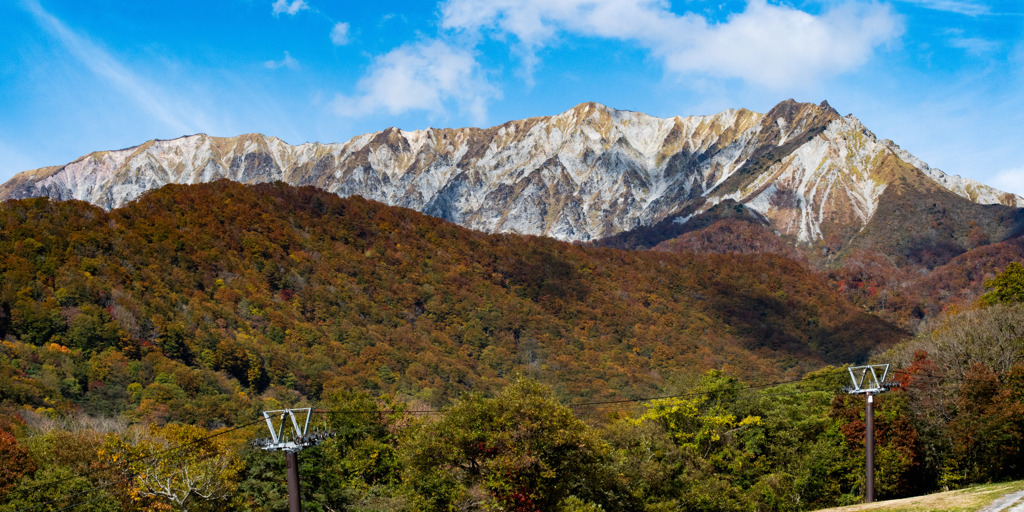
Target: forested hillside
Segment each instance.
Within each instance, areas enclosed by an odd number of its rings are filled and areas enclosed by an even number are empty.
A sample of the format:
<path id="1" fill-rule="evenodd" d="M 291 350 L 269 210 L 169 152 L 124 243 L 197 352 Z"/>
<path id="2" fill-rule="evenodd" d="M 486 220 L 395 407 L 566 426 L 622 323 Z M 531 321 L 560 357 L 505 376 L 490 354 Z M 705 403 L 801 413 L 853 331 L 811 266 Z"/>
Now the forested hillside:
<path id="1" fill-rule="evenodd" d="M 966 304 L 933 320 L 917 338 L 895 326 L 899 311 L 886 309 L 893 323 L 863 311 L 828 277 L 800 261 L 773 254 L 710 254 L 589 248 L 542 238 L 477 233 L 417 212 L 282 184 L 247 186 L 223 182 L 165 187 L 110 213 L 79 201 L 11 200 L 0 206 L 0 339 L 0 452 L 7 464 L 0 478 L 0 510 L 56 510 L 91 500 L 79 510 L 274 510 L 283 508 L 283 456 L 249 448 L 262 410 L 313 404 L 338 437 L 303 453 L 303 490 L 308 510 L 800 510 L 859 500 L 863 484 L 863 402 L 836 392 L 846 379 L 842 366 L 878 354 L 902 368 L 896 374 L 904 387 L 879 400 L 879 495 L 892 497 L 1021 474 L 1022 411 L 1020 302 L 1017 267 L 1008 266 L 982 304 Z M 719 232 L 746 236 L 745 226 L 725 224 Z"/>
<path id="2" fill-rule="evenodd" d="M 293 393 L 316 399 L 327 382 L 370 392 L 400 392 L 439 406 L 461 391 L 493 389 L 518 372 L 551 384 L 565 397 L 649 396 L 676 374 L 723 367 L 742 377 L 763 381 L 797 374 L 824 364 L 864 360 L 872 349 L 887 346 L 906 335 L 854 307 L 798 262 L 774 256 L 700 256 L 587 249 L 542 238 L 479 234 L 428 216 L 359 199 L 343 199 L 312 189 L 280 185 L 244 186 L 224 181 L 209 185 L 167 187 L 110 214 L 84 203 L 37 199 L 9 202 L 3 207 L 4 251 L 1 330 L 10 358 L 4 361 L 5 400 L 34 406 L 81 407 L 93 414 L 116 414 L 132 408 L 140 418 L 199 420 L 200 416 L 180 416 L 193 409 L 218 408 L 238 387 L 252 397 Z M 187 393 L 146 391 L 161 376 L 180 375 L 173 384 Z M 207 406 L 186 395 L 208 396 Z M 132 393 L 131 382 L 144 388 Z"/>

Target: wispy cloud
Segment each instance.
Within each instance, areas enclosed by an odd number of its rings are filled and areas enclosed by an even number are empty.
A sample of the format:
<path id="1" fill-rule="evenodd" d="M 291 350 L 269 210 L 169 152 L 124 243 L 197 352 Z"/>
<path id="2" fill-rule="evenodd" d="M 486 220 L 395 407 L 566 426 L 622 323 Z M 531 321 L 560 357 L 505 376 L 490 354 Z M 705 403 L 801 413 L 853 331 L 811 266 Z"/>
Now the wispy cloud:
<path id="1" fill-rule="evenodd" d="M 192 111 L 188 106 L 171 100 L 165 94 L 161 94 L 158 87 L 138 76 L 104 49 L 84 36 L 76 33 L 57 18 L 44 9 L 37 0 L 25 0 L 24 5 L 42 27 L 59 41 L 70 55 L 111 86 L 138 104 L 143 110 L 175 132 L 184 134 L 194 132 L 199 123 L 181 117 L 180 113 Z"/>
<path id="2" fill-rule="evenodd" d="M 982 56 L 994 52 L 1000 48 L 1000 43 L 988 39 L 976 37 L 967 37 L 961 28 L 945 30 L 945 35 L 949 37 L 947 43 L 950 47 L 964 50 L 968 53 L 975 56 Z"/>
<path id="3" fill-rule="evenodd" d="M 498 92 L 486 79 L 473 51 L 450 45 L 440 40 L 426 40 L 404 45 L 376 59 L 368 73 L 359 81 L 358 88 L 363 93 L 353 96 L 337 95 L 332 103 L 335 113 L 347 117 L 361 117 L 383 109 L 393 115 L 413 111 L 426 111 L 443 116 L 450 109 L 462 111 L 478 123 L 486 122 L 487 102 L 498 96 Z"/>
<path id="4" fill-rule="evenodd" d="M 961 37 L 954 37 L 949 40 L 950 46 L 964 50 L 968 53 L 975 56 L 982 56 L 993 52 L 999 49 L 1000 45 L 998 42 L 981 38 Z"/>
<path id="5" fill-rule="evenodd" d="M 299 62 L 291 56 L 288 51 L 284 51 L 284 57 L 280 60 L 269 60 L 264 63 L 264 66 L 269 69 L 278 69 L 280 68 L 299 69 Z"/>
<path id="6" fill-rule="evenodd" d="M 910 3 L 930 9 L 961 14 L 969 16 L 977 16 L 991 13 L 990 7 L 984 2 L 976 0 L 902 0 L 906 3 Z"/>
<path id="7" fill-rule="evenodd" d="M 512 36 L 528 73 L 536 64 L 538 50 L 557 43 L 561 34 L 627 41 L 637 44 L 661 60 L 667 71 L 684 74 L 701 73 L 712 76 L 736 78 L 764 86 L 783 88 L 849 71 L 863 65 L 877 48 L 896 39 L 903 31 L 902 20 L 889 6 L 872 2 L 847 1 L 816 15 L 782 5 L 769 4 L 764 0 L 749 0 L 745 11 L 730 16 L 725 22 L 713 23 L 697 13 L 675 14 L 665 2 L 653 0 L 448 0 L 442 7 L 442 27 L 482 37 L 492 36 L 500 40 Z"/>
<path id="8" fill-rule="evenodd" d="M 336 22 L 332 28 L 330 35 L 331 40 L 334 45 L 341 46 L 345 45 L 349 43 L 349 24 L 344 22 Z"/>
<path id="9" fill-rule="evenodd" d="M 303 0 L 294 0 L 290 2 L 287 0 L 277 0 L 272 4 L 273 14 L 276 16 L 285 13 L 293 16 L 303 10 L 309 9 L 309 5 Z"/>

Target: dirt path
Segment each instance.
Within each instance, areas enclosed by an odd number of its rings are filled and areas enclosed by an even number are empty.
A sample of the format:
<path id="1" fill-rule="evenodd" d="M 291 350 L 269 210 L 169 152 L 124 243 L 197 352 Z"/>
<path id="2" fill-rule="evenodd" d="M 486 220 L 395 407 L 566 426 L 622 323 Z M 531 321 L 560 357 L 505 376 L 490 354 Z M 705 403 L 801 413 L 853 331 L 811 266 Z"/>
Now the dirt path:
<path id="1" fill-rule="evenodd" d="M 981 485 L 965 489 L 895 500 L 890 500 L 822 510 L 817 512 L 1020 512 L 1024 512 L 1024 481 Z"/>
<path id="2" fill-rule="evenodd" d="M 1017 491 L 1003 496 L 981 510 L 980 512 L 1024 512 L 1024 491 Z"/>

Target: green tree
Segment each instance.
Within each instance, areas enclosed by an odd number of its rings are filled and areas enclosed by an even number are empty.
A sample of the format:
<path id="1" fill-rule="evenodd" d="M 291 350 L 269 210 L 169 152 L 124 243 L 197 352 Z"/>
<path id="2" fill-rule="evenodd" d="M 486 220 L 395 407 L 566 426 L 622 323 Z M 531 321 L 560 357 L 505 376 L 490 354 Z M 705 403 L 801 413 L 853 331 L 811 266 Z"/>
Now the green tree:
<path id="1" fill-rule="evenodd" d="M 531 380 L 519 379 L 491 399 L 476 393 L 463 397 L 445 411 L 440 420 L 426 425 L 412 438 L 405 449 L 409 467 L 408 481 L 430 502 L 429 506 L 438 510 L 471 509 L 494 507 L 503 510 L 529 511 L 554 510 L 563 500 L 573 496 L 582 501 L 601 501 L 600 493 L 606 482 L 600 474 L 608 456 L 608 449 L 591 428 L 575 417 L 571 410 L 555 401 L 550 389 Z"/>
<path id="2" fill-rule="evenodd" d="M 115 489 L 109 488 L 100 483 L 75 473 L 71 468 L 54 466 L 38 470 L 32 475 L 21 480 L 18 486 L 5 495 L 0 495 L 0 512 L 13 512 L 27 510 L 46 512 L 58 512 L 64 510 L 78 510 L 84 512 L 114 512 L 121 509 L 112 493 Z"/>
<path id="3" fill-rule="evenodd" d="M 738 417 L 759 416 L 761 421 L 737 432 L 735 441 L 749 457 L 735 469 L 740 484 L 749 487 L 746 491 L 747 500 L 756 504 L 759 511 L 789 511 L 824 508 L 860 498 L 853 495 L 859 466 L 847 447 L 839 425 L 829 414 L 836 389 L 848 381 L 848 375 L 843 369 L 827 368 L 805 376 L 802 382 L 785 384 L 760 391 L 744 392 L 729 407 Z"/>
<path id="4" fill-rule="evenodd" d="M 984 283 L 985 287 L 991 290 L 982 296 L 982 301 L 986 304 L 990 305 L 1000 303 L 1019 303 L 1024 302 L 1024 266 L 1017 262 L 1010 262 L 1000 274 Z"/>
<path id="5" fill-rule="evenodd" d="M 305 490 L 304 507 L 311 511 L 350 510 L 405 510 L 412 501 L 411 491 L 401 485 L 401 464 L 397 450 L 397 428 L 404 417 L 405 405 L 384 397 L 376 399 L 365 393 L 342 390 L 331 390 L 324 393 L 320 404 L 326 411 L 328 426 L 335 436 L 313 449 L 304 450 L 300 455 L 300 476 Z"/>
<path id="6" fill-rule="evenodd" d="M 664 430 L 663 425 L 652 421 L 638 423 L 629 418 L 624 418 L 607 425 L 602 432 L 612 448 L 611 455 L 614 473 L 620 475 L 622 488 L 626 490 L 626 509 L 633 510 L 662 506 L 671 509 L 679 503 L 673 498 L 678 486 L 678 478 L 683 467 L 681 454 L 673 436 Z"/>
<path id="7" fill-rule="evenodd" d="M 724 437 L 746 427 L 761 424 L 760 416 L 748 416 L 741 419 L 728 411 L 727 403 L 735 399 L 739 391 L 739 383 L 735 378 L 727 377 L 720 371 L 712 370 L 705 374 L 697 391 L 691 394 L 692 398 L 675 397 L 650 401 L 647 411 L 635 422 L 654 421 L 660 423 L 671 434 L 682 449 L 704 457 L 708 457 L 715 448 L 723 446 L 725 441 Z"/>
<path id="8" fill-rule="evenodd" d="M 0 449 L 0 474 L 21 473 L 21 478 L 5 492 L 0 488 L 0 512 L 25 510 L 54 511 L 74 509 L 85 511 L 109 511 L 118 510 L 118 502 L 114 495 L 117 490 L 108 485 L 112 476 L 111 472 L 91 471 L 91 466 L 95 461 L 99 437 L 91 430 L 80 425 L 66 425 L 74 430 L 55 429 L 47 432 L 39 432 L 24 438 L 22 443 Z M 0 439 L 11 441 L 0 429 Z"/>
<path id="9" fill-rule="evenodd" d="M 737 441 L 737 433 L 762 424 L 762 418 L 754 415 L 738 417 L 733 409 L 742 396 L 743 386 L 734 378 L 726 376 L 720 371 L 712 370 L 703 375 L 696 389 L 686 397 L 676 397 L 650 401 L 647 410 L 633 422 L 639 424 L 651 422 L 659 425 L 672 439 L 679 450 L 681 463 L 675 471 L 675 483 L 669 494 L 673 500 L 662 504 L 676 508 L 700 510 L 738 511 L 745 510 L 744 483 L 739 480 L 742 468 L 752 462 L 753 454 Z"/>
<path id="10" fill-rule="evenodd" d="M 288 506 L 288 499 L 286 481 L 282 476 L 286 474 L 285 457 L 282 452 L 270 452 L 260 449 L 251 449 L 243 452 L 243 466 L 238 487 L 238 505 L 241 510 L 261 511 L 272 510 L 285 510 Z M 300 465 L 305 462 L 306 457 L 301 457 Z"/>

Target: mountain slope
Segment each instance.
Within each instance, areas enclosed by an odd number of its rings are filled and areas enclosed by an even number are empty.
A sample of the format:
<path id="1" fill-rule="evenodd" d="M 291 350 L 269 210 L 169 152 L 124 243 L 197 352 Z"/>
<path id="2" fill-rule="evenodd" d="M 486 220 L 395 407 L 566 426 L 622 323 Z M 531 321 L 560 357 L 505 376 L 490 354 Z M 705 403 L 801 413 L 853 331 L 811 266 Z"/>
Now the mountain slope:
<path id="1" fill-rule="evenodd" d="M 1024 199 L 933 169 L 889 141 L 878 139 L 852 116 L 842 117 L 826 103 L 816 105 L 786 100 L 765 114 L 733 109 L 713 115 L 662 119 L 585 102 L 560 115 L 513 121 L 492 128 L 432 129 L 409 132 L 392 128 L 337 144 L 307 143 L 293 147 L 276 138 L 253 134 L 230 138 L 196 135 L 168 141 L 154 140 L 130 149 L 92 153 L 66 165 L 25 172 L 0 186 L 0 198 L 50 197 L 56 199 L 80 199 L 108 209 L 123 205 L 148 191 L 170 183 L 201 183 L 225 178 L 245 183 L 280 181 L 295 185 L 311 185 L 342 196 L 359 195 L 389 204 L 411 208 L 481 231 L 544 235 L 567 241 L 595 240 L 666 221 L 682 222 L 724 200 L 735 200 L 767 218 L 773 230 L 799 244 L 816 244 L 834 232 L 848 240 L 872 220 L 883 192 L 897 179 L 925 181 L 975 202 L 1022 206 Z"/>
<path id="2" fill-rule="evenodd" d="M 117 352 L 122 359 L 171 358 L 189 367 L 222 373 L 258 393 L 274 386 L 316 396 L 327 380 L 371 391 L 400 391 L 438 403 L 465 389 L 488 389 L 521 372 L 547 382 L 577 396 L 648 396 L 659 391 L 671 374 L 725 366 L 740 376 L 763 380 L 792 377 L 826 364 L 865 360 L 869 352 L 906 336 L 905 332 L 857 309 L 804 264 L 774 255 L 695 255 L 588 248 L 540 237 L 483 234 L 408 210 L 356 198 L 344 199 L 310 187 L 294 188 L 282 184 L 246 186 L 223 180 L 210 184 L 164 187 L 126 206 L 107 212 L 79 201 L 17 200 L 0 205 L 0 248 L 6 256 L 0 262 L 0 339 L 42 347 L 52 343 L 90 354 Z M 67 396 L 86 404 L 93 399 L 113 408 L 102 389 L 82 388 Z M 21 389 L 17 368 L 0 365 L 12 388 Z M 42 407 L 45 396 L 25 389 L 21 401 Z M 65 376 L 89 385 L 87 376 Z"/>

